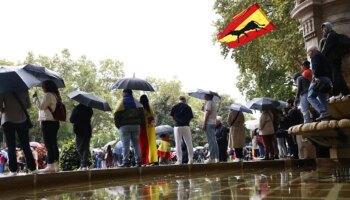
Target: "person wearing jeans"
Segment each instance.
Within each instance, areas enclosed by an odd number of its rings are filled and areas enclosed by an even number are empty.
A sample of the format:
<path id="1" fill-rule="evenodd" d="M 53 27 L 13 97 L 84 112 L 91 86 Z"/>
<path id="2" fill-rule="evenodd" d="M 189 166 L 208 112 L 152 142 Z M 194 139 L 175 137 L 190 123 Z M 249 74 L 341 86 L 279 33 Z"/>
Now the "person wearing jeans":
<path id="1" fill-rule="evenodd" d="M 308 123 L 311 122 L 310 118 L 310 114 L 309 103 L 307 99 L 308 95 L 309 85 L 310 87 L 310 82 L 307 77 L 302 76 L 302 74 L 300 73 L 295 73 L 293 78 L 297 86 L 297 90 L 296 95 L 297 99 L 299 99 L 300 106 L 301 108 L 301 112 L 303 113 L 303 117 L 304 123 Z M 295 102 L 297 105 L 297 100 Z"/>
<path id="2" fill-rule="evenodd" d="M 204 116 L 204 120 L 203 129 L 206 135 L 208 142 L 209 146 L 210 156 L 205 162 L 205 163 L 209 163 L 218 162 L 219 154 L 219 150 L 218 145 L 216 140 L 215 131 L 216 121 L 217 109 L 215 104 L 213 101 L 213 95 L 211 94 L 205 94 L 205 98 L 206 102 L 204 108 L 205 113 Z"/>
<path id="3" fill-rule="evenodd" d="M 142 104 L 135 100 L 132 94 L 132 90 L 125 89 L 123 92 L 123 99 L 119 100 L 116 111 L 114 114 L 114 119 L 116 127 L 120 130 L 120 138 L 123 145 L 122 149 L 123 155 L 123 163 L 118 167 L 130 167 L 131 165 L 129 160 L 130 150 L 130 141 L 132 144 L 134 149 L 135 167 L 141 167 L 141 162 L 140 147 L 138 142 L 140 133 L 140 126 L 143 122 L 144 118 L 144 110 Z"/>
<path id="4" fill-rule="evenodd" d="M 130 143 L 131 141 L 134 150 L 134 154 L 136 166 L 138 167 L 142 166 L 141 165 L 140 147 L 138 141 L 139 141 L 140 127 L 139 125 L 125 125 L 120 128 L 120 134 L 121 140 L 123 144 L 122 150 L 123 152 L 123 165 L 120 167 L 126 167 L 130 166 L 129 158 L 130 150 Z"/>
<path id="5" fill-rule="evenodd" d="M 329 118 L 330 114 L 328 112 L 328 102 L 327 102 L 329 95 L 329 91 L 323 90 L 328 87 L 333 87 L 330 78 L 330 73 L 331 67 L 326 57 L 318 51 L 317 47 L 310 47 L 307 51 L 309 58 L 310 56 L 313 69 L 313 79 L 310 85 L 308 92 L 308 100 L 312 106 L 316 109 L 320 116 L 318 120 Z M 316 86 L 321 85 L 321 84 L 326 86 L 322 89 Z"/>
<path id="6" fill-rule="evenodd" d="M 1 125 L 3 128 L 6 139 L 6 143 L 8 147 L 8 155 L 9 163 L 10 175 L 17 175 L 18 165 L 16 155 L 16 132 L 21 145 L 26 159 L 27 167 L 34 173 L 36 173 L 36 168 L 32 152 L 31 151 L 29 143 L 29 128 L 26 123 L 27 118 L 25 112 L 22 108 L 26 109 L 30 107 L 30 102 L 29 98 L 28 91 L 23 92 L 19 92 L 7 93 L 0 95 L 0 112 L 2 113 L 1 120 Z"/>

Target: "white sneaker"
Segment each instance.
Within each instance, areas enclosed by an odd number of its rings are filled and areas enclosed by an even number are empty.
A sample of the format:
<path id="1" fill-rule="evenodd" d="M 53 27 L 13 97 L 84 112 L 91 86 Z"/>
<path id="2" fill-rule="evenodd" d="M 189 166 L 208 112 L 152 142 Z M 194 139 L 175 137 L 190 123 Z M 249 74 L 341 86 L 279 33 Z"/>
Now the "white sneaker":
<path id="1" fill-rule="evenodd" d="M 8 174 L 8 176 L 16 176 L 17 174 L 17 172 L 11 172 L 11 170 Z"/>
<path id="2" fill-rule="evenodd" d="M 39 171 L 35 169 L 36 170 L 31 171 L 31 174 L 38 174 L 39 172 Z"/>
<path id="3" fill-rule="evenodd" d="M 54 170 L 55 172 L 59 172 L 59 167 L 57 162 L 54 162 L 53 164 Z"/>
<path id="4" fill-rule="evenodd" d="M 89 168 L 85 167 L 81 167 L 76 170 L 78 171 L 85 171 Z"/>
<path id="5" fill-rule="evenodd" d="M 187 164 L 191 165 L 192 163 L 193 165 L 193 160 L 189 160 Z"/>
<path id="6" fill-rule="evenodd" d="M 177 165 L 181 165 L 183 163 L 179 161 L 178 161 L 174 164 Z"/>
<path id="7" fill-rule="evenodd" d="M 343 101 L 347 99 L 350 99 L 350 94 L 348 95 L 346 95 L 341 98 L 342 101 L 343 99 Z"/>
<path id="8" fill-rule="evenodd" d="M 215 163 L 219 163 L 219 159 L 215 159 Z"/>
<path id="9" fill-rule="evenodd" d="M 206 164 L 208 164 L 216 162 L 215 160 L 209 158 L 203 162 Z"/>
<path id="10" fill-rule="evenodd" d="M 55 172 L 55 169 L 53 164 L 47 164 L 46 168 L 39 170 L 39 173 L 50 173 Z"/>

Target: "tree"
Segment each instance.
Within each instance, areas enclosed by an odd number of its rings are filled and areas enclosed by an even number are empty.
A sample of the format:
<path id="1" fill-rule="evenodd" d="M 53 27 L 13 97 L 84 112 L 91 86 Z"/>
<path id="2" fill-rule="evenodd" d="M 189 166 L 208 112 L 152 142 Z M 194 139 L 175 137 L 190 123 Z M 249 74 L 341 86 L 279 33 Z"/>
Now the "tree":
<path id="1" fill-rule="evenodd" d="M 252 41 L 236 49 L 229 49 L 225 43 L 221 43 L 221 54 L 225 57 L 230 56 L 237 63 L 240 73 L 237 86 L 242 93 L 249 99 L 256 97 L 266 96 L 278 99 L 288 99 L 292 94 L 292 84 L 291 75 L 295 72 L 299 70 L 299 66 L 295 61 L 295 57 L 306 58 L 302 34 L 298 31 L 298 25 L 297 21 L 291 18 L 290 14 L 294 6 L 295 1 L 265 0 L 261 0 L 257 2 L 266 12 L 269 18 L 276 26 L 275 30 Z M 214 6 L 214 10 L 218 13 L 220 17 L 215 23 L 217 30 L 216 34 L 222 31 L 227 24 L 231 21 L 233 16 L 256 2 L 252 0 L 216 0 Z"/>
<path id="2" fill-rule="evenodd" d="M 42 55 L 36 56 L 32 53 L 28 53 L 27 57 L 23 63 L 30 63 L 46 67 L 59 73 L 64 79 L 66 87 L 59 90 L 67 108 L 68 118 L 74 105 L 76 102 L 68 98 L 67 94 L 72 91 L 79 90 L 81 91 L 92 92 L 104 99 L 108 102 L 112 102 L 111 107 L 115 104 L 117 98 L 114 96 L 112 91 L 110 91 L 109 86 L 119 78 L 123 76 L 122 63 L 119 61 L 115 61 L 110 59 L 102 60 L 98 66 L 85 56 L 81 56 L 78 60 L 71 59 L 71 54 L 66 48 L 60 54 L 56 54 L 52 58 Z M 92 144 L 94 146 L 101 146 L 117 137 L 117 130 L 113 123 L 113 112 L 104 112 L 94 109 L 94 114 L 92 120 L 93 133 Z M 68 122 L 61 123 L 58 135 L 58 139 L 60 146 L 75 137 L 72 130 L 72 124 Z M 31 134 L 35 140 L 41 140 L 42 137 L 37 123 L 32 130 L 31 128 Z M 37 109 L 31 109 L 30 114 L 32 119 L 37 119 Z M 34 90 L 38 90 L 35 87 Z"/>

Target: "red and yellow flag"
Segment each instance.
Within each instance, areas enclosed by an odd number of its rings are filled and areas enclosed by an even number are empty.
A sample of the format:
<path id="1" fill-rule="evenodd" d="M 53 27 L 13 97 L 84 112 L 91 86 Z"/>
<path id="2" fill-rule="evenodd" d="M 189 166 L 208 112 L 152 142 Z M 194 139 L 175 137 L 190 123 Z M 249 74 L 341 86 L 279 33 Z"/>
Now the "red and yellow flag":
<path id="1" fill-rule="evenodd" d="M 258 4 L 255 4 L 245 10 L 234 16 L 232 21 L 228 24 L 224 31 L 218 34 L 218 41 L 227 43 L 229 48 L 233 48 L 238 47 L 254 39 L 275 29 L 275 27 L 271 21 L 267 17 L 263 10 L 259 6 Z"/>

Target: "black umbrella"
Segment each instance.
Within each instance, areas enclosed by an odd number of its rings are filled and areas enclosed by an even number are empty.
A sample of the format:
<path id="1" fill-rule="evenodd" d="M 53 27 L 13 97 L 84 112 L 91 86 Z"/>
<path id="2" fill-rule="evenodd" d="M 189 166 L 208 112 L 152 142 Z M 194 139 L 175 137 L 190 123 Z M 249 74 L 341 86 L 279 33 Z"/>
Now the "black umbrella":
<path id="1" fill-rule="evenodd" d="M 219 101 L 221 98 L 218 93 L 210 91 L 211 90 L 206 90 L 198 89 L 194 91 L 192 91 L 188 93 L 190 97 L 191 96 L 202 100 L 205 100 L 205 94 L 209 94 L 213 95 L 213 100 L 215 101 Z"/>
<path id="2" fill-rule="evenodd" d="M 251 109 L 260 110 L 268 110 L 273 109 L 280 105 L 280 103 L 278 101 L 268 97 L 263 97 L 259 98 L 255 98 L 247 103 L 247 107 Z"/>
<path id="3" fill-rule="evenodd" d="M 4 93 L 8 92 L 26 90 L 37 85 L 41 82 L 38 78 L 33 75 L 29 73 L 21 67 L 9 66 L 0 66 L 0 93 Z"/>
<path id="4" fill-rule="evenodd" d="M 64 88 L 65 86 L 64 80 L 59 76 L 59 74 L 51 70 L 44 67 L 34 65 L 30 64 L 28 64 L 23 67 L 23 69 L 24 69 L 28 72 L 36 77 L 42 82 L 46 80 L 51 80 L 55 83 L 58 88 Z"/>
<path id="5" fill-rule="evenodd" d="M 94 94 L 81 91 L 73 91 L 68 94 L 68 97 L 84 105 L 89 107 L 98 109 L 104 111 L 111 111 L 111 109 L 107 102 L 99 97 L 94 95 Z"/>
<path id="6" fill-rule="evenodd" d="M 151 84 L 146 81 L 145 80 L 133 77 L 134 78 L 124 78 L 120 79 L 115 83 L 111 86 L 111 89 L 126 89 L 135 90 L 150 91 L 154 91 L 153 86 L 152 88 Z"/>

